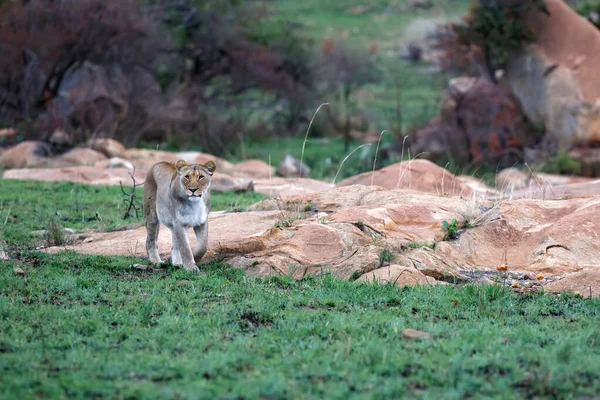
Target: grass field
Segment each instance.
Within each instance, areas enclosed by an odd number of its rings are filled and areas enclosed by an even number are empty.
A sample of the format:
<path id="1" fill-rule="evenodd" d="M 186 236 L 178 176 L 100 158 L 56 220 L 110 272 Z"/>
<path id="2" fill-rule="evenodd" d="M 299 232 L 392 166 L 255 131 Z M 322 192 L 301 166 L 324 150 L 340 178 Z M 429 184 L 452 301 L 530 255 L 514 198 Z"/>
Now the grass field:
<path id="1" fill-rule="evenodd" d="M 202 266 L 200 275 L 170 268 L 151 272 L 130 269 L 131 259 L 82 256 L 67 252 L 54 256 L 31 253 L 17 261 L 2 264 L 0 282 L 0 397 L 7 399 L 50 398 L 272 398 L 429 398 L 433 399 L 492 398 L 597 398 L 600 394 L 600 342 L 598 332 L 600 300 L 586 300 L 570 295 L 515 295 L 507 289 L 491 286 L 451 286 L 399 288 L 393 286 L 351 283 L 325 275 L 296 281 L 286 277 L 259 279 L 245 277 L 243 272 L 217 263 Z M 401 334 L 408 327 L 431 333 L 432 339 L 407 340 Z M 13 267 L 23 267 L 27 278 L 13 274 Z"/>
<path id="2" fill-rule="evenodd" d="M 244 399 L 365 398 L 597 398 L 600 394 L 600 299 L 586 300 L 574 295 L 533 294 L 519 295 L 501 286 L 452 285 L 406 288 L 344 281 L 327 274 L 294 280 L 286 276 L 256 279 L 219 261 L 202 265 L 200 275 L 171 267 L 139 270 L 130 266 L 145 261 L 129 257 L 84 256 L 69 251 L 50 255 L 34 250 L 40 239 L 29 232 L 45 228 L 43 215 L 58 209 L 63 216 L 102 214 L 103 221 L 63 222 L 73 228 L 117 229 L 133 221 L 123 221 L 120 188 L 96 186 L 0 180 L 0 230 L 10 261 L 0 262 L 0 399 L 66 398 L 189 399 L 198 398 Z M 257 195 L 214 194 L 215 208 L 241 207 L 259 199 Z M 401 335 L 406 327 L 429 332 L 431 339 L 411 340 Z"/>

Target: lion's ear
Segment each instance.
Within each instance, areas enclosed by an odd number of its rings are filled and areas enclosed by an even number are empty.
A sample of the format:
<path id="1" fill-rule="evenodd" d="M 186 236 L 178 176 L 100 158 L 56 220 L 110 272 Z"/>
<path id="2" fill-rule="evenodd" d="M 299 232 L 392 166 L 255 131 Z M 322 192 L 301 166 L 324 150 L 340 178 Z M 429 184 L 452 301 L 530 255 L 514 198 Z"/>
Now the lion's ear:
<path id="1" fill-rule="evenodd" d="M 217 167 L 214 161 L 208 161 L 204 166 L 210 175 L 212 176 L 215 171 Z"/>
<path id="2" fill-rule="evenodd" d="M 184 167 L 188 166 L 188 163 L 186 161 L 182 160 L 178 160 L 175 166 L 178 171 L 178 172 Z"/>

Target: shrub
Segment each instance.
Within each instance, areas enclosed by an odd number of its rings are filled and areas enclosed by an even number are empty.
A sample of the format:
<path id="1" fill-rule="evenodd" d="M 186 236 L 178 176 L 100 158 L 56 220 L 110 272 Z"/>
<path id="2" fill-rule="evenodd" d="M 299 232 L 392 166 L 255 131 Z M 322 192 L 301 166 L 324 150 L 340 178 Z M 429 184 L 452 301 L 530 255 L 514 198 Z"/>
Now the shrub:
<path id="1" fill-rule="evenodd" d="M 479 64 L 486 77 L 495 82 L 495 71 L 504 67 L 512 53 L 519 50 L 526 44 L 532 42 L 535 38 L 534 32 L 525 24 L 525 15 L 532 12 L 548 12 L 543 0 L 532 0 L 528 1 L 514 0 L 479 0 L 471 9 L 463 24 L 454 24 L 442 31 L 437 46 L 444 51 L 443 62 L 446 68 L 466 69 L 474 63 Z"/>

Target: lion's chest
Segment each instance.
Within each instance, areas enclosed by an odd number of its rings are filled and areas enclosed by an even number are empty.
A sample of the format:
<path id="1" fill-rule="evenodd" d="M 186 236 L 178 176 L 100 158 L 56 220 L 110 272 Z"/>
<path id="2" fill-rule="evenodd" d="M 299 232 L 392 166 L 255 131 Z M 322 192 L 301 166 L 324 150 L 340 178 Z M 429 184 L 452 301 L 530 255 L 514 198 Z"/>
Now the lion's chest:
<path id="1" fill-rule="evenodd" d="M 208 209 L 203 201 L 195 201 L 183 205 L 181 208 L 177 210 L 175 215 L 176 223 L 183 225 L 187 227 L 193 227 L 202 225 L 206 222 L 208 215 Z"/>

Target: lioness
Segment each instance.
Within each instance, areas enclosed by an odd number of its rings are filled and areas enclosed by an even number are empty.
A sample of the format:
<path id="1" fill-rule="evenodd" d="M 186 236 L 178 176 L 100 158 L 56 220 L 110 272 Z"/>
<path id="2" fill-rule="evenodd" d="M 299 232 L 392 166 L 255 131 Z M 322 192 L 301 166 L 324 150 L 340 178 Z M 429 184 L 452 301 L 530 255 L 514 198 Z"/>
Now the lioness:
<path id="1" fill-rule="evenodd" d="M 208 240 L 208 216 L 210 209 L 210 188 L 211 178 L 216 169 L 216 164 L 210 161 L 205 164 L 187 164 L 184 160 L 180 160 L 174 165 L 168 162 L 160 162 L 152 166 L 147 175 L 144 186 L 144 214 L 147 233 L 146 246 L 149 259 L 152 263 L 161 263 L 156 241 L 161 223 L 168 227 L 172 234 L 172 264 L 181 265 L 188 270 L 198 272 L 197 264 L 206 252 Z M 197 244 L 192 253 L 189 243 L 187 228 L 193 227 L 197 240 Z"/>

